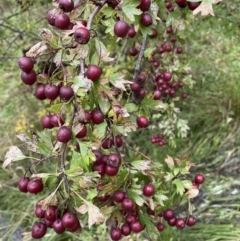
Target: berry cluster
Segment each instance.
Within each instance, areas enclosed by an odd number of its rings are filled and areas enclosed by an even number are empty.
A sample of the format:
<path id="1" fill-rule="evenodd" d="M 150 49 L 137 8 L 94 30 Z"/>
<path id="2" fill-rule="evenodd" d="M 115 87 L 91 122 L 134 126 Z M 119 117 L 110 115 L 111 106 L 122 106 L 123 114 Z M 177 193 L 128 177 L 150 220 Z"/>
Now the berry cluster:
<path id="1" fill-rule="evenodd" d="M 41 101 L 49 101 L 48 113 L 42 117 L 41 124 L 48 139 L 45 144 L 51 143 L 52 150 L 48 151 L 45 157 L 40 159 L 30 167 L 24 176 L 18 183 L 18 187 L 21 192 L 38 193 L 42 191 L 48 177 L 36 174 L 29 178 L 27 174 L 32 174 L 31 167 L 53 159 L 58 159 L 58 172 L 50 177 L 56 177 L 49 188 L 55 187 L 50 195 L 54 195 L 53 201 L 49 201 L 48 197 L 38 202 L 35 209 L 36 217 L 40 219 L 32 226 L 32 237 L 38 239 L 43 237 L 46 233 L 48 228 L 53 228 L 59 234 L 65 231 L 75 232 L 81 230 L 80 218 L 87 212 L 86 207 L 91 202 L 91 209 L 96 209 L 101 217 L 101 207 L 112 207 L 107 223 L 112 240 L 120 240 L 122 236 L 127 236 L 133 233 L 138 233 L 149 227 L 142 217 L 146 215 L 152 226 L 160 231 L 164 229 L 163 218 L 167 221 L 169 225 L 182 229 L 187 225 L 192 227 L 195 223 L 195 218 L 191 215 L 185 219 L 177 217 L 171 209 L 165 209 L 158 199 L 163 193 L 167 193 L 164 199 L 175 205 L 176 201 L 171 200 L 172 195 L 168 187 L 160 184 L 168 174 L 136 148 L 131 146 L 127 141 L 128 132 L 146 128 L 151 124 L 151 115 L 159 110 L 155 107 L 163 101 L 171 101 L 169 97 L 175 97 L 178 91 L 184 87 L 184 83 L 175 78 L 175 72 L 169 68 L 169 63 L 163 60 L 169 58 L 169 53 L 179 54 L 183 52 L 181 46 L 175 46 L 177 39 L 175 31 L 170 25 L 164 31 L 164 42 L 160 45 L 155 40 L 150 49 L 150 58 L 144 56 L 148 38 L 152 39 L 157 37 L 159 30 L 157 24 L 153 27 L 155 20 L 151 5 L 154 1 L 148 0 L 140 0 L 134 7 L 140 14 L 135 22 L 123 17 L 122 10 L 118 0 L 98 1 L 91 1 L 92 3 L 75 3 L 71 0 L 59 0 L 54 2 L 54 8 L 47 13 L 47 21 L 58 34 L 51 33 L 49 38 L 43 38 L 49 51 L 35 54 L 30 50 L 26 57 L 21 57 L 17 62 L 22 71 L 21 78 L 25 85 L 35 85 L 34 96 Z M 131 82 L 119 77 L 118 68 L 113 75 L 109 77 L 117 64 L 112 63 L 111 56 L 118 57 L 116 53 L 121 46 L 116 43 L 117 51 L 108 53 L 107 47 L 100 42 L 107 39 L 99 36 L 104 28 L 97 31 L 92 28 L 94 18 L 102 8 L 104 13 L 105 2 L 112 8 L 114 22 L 112 32 L 121 42 L 124 37 L 132 46 L 129 51 L 131 56 L 136 56 L 136 66 L 133 72 L 129 71 L 127 77 Z M 44 59 L 45 55 L 49 55 L 41 74 L 37 74 L 33 69 L 39 56 Z M 197 189 L 204 181 L 204 177 L 200 174 L 196 174 L 191 189 Z M 162 146 L 167 144 L 164 135 L 156 135 L 151 138 L 152 143 L 157 143 Z M 187 174 L 189 170 L 186 166 L 185 173 L 177 175 L 178 181 L 188 181 Z M 183 7 L 183 2 L 192 10 L 193 6 L 188 2 L 175 0 L 179 7 Z M 175 191 L 181 197 L 188 198 L 188 190 L 184 193 L 184 182 L 182 192 Z M 170 2 L 166 2 L 166 9 L 171 12 L 174 8 Z M 100 21 L 105 21 L 109 16 L 102 14 L 101 20 L 97 19 L 97 28 Z M 141 28 L 150 29 L 149 34 L 142 34 Z M 127 54 L 122 58 L 132 64 L 133 57 L 129 62 Z M 137 48 L 138 42 L 141 36 L 142 41 L 141 47 Z M 89 223 L 102 223 L 104 218 Z M 181 162 L 181 170 L 189 162 Z M 106 66 L 114 66 L 109 73 Z M 87 21 L 79 18 L 88 15 Z M 89 192 L 94 197 L 88 201 Z M 103 64 L 104 57 L 109 63 Z M 186 93 L 182 93 L 183 98 L 187 97 Z M 94 37 L 98 38 L 94 45 Z M 46 69 L 50 65 L 53 69 Z M 128 52 L 124 50 L 119 54 Z M 85 205 L 82 209 L 77 207 Z"/>
<path id="2" fill-rule="evenodd" d="M 49 205 L 45 211 L 40 204 L 36 204 L 35 209 L 35 216 L 41 220 L 44 220 L 42 221 L 38 221 L 33 225 L 32 230 L 32 237 L 36 239 L 38 239 L 43 238 L 47 231 L 47 228 L 52 228 L 57 234 L 61 234 L 65 232 L 65 230 L 69 231 L 70 232 L 75 232 L 79 230 L 81 230 L 81 226 L 79 220 L 75 214 L 74 213 L 67 210 L 64 210 L 63 214 L 61 215 L 60 211 L 57 206 L 53 205 Z"/>
<path id="3" fill-rule="evenodd" d="M 154 144 L 158 143 L 159 146 L 162 146 L 167 145 L 167 141 L 164 139 L 164 135 L 162 134 L 158 134 L 160 135 L 155 135 L 151 137 L 151 141 L 153 145 Z"/>

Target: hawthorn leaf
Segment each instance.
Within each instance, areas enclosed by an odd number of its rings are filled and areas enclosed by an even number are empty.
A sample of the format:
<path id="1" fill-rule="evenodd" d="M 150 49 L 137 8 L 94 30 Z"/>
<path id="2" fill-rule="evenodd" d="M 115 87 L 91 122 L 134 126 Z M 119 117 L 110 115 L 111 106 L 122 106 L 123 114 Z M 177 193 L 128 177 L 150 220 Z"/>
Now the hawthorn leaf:
<path id="1" fill-rule="evenodd" d="M 164 159 L 164 160 L 170 168 L 171 170 L 174 166 L 174 159 L 172 157 L 168 156 Z"/>
<path id="2" fill-rule="evenodd" d="M 181 180 L 179 179 L 175 179 L 172 183 L 176 185 L 177 189 L 177 193 L 179 193 L 181 195 L 184 193 L 185 189 L 183 184 Z"/>
<path id="3" fill-rule="evenodd" d="M 21 140 L 24 144 L 24 148 L 25 146 L 27 150 L 35 152 L 37 151 L 37 139 L 36 135 L 32 135 L 32 138 L 31 138 L 28 136 L 22 133 L 20 133 L 16 135 L 19 140 Z"/>
<path id="4" fill-rule="evenodd" d="M 122 89 L 120 90 L 126 91 L 125 84 L 131 84 L 132 82 L 133 81 L 129 81 L 124 79 L 124 75 L 120 73 L 116 73 L 112 75 L 111 75 L 109 79 L 109 80 L 111 83 L 112 84 L 117 88 Z"/>
<path id="5" fill-rule="evenodd" d="M 202 2 L 193 12 L 193 15 L 195 15 L 199 13 L 201 13 L 201 16 L 206 16 L 210 14 L 210 15 L 215 16 L 213 10 L 213 8 L 212 3 L 206 3 Z"/>
<path id="6" fill-rule="evenodd" d="M 84 203 L 80 208 L 80 210 L 79 211 L 77 207 L 76 210 L 81 212 L 79 213 L 88 212 L 88 224 L 89 230 L 93 224 L 98 224 L 103 223 L 105 219 L 104 220 L 104 215 L 103 215 L 98 207 L 92 204 L 92 203 L 85 200 L 84 199 Z"/>
<path id="7" fill-rule="evenodd" d="M 11 146 L 5 156 L 4 161 L 2 165 L 3 170 L 4 169 L 13 162 L 25 159 L 26 157 L 22 152 L 17 146 Z"/>
<path id="8" fill-rule="evenodd" d="M 40 36 L 42 39 L 43 40 L 47 42 L 51 42 L 54 37 L 53 33 L 48 29 L 46 28 L 40 28 Z"/>
<path id="9" fill-rule="evenodd" d="M 156 227 L 151 220 L 149 216 L 149 215 L 144 214 L 141 210 L 139 213 L 139 219 L 141 223 L 141 224 L 145 225 L 149 236 L 151 240 L 158 240 L 158 234 L 159 232 Z"/>
<path id="10" fill-rule="evenodd" d="M 50 204 L 53 205 L 57 205 L 58 201 L 56 196 L 56 192 L 57 188 L 55 191 L 50 194 L 50 195 L 43 199 L 39 201 L 38 202 L 39 205 L 41 205 L 43 210 L 47 210 L 47 209 Z"/>
<path id="11" fill-rule="evenodd" d="M 142 197 L 142 192 L 141 190 L 133 189 L 127 189 L 127 193 L 128 197 L 132 199 L 138 206 L 142 206 L 144 203 L 144 199 Z"/>
<path id="12" fill-rule="evenodd" d="M 107 62 L 113 61 L 116 58 L 109 57 L 110 53 L 111 52 L 108 52 L 106 47 L 97 37 L 95 40 L 95 44 L 96 50 L 101 60 Z"/>
<path id="13" fill-rule="evenodd" d="M 142 13 L 143 12 L 136 8 L 136 5 L 132 4 L 124 4 L 126 5 L 122 5 L 122 10 L 127 18 L 132 22 L 136 21 L 135 20 L 135 15 L 141 15 Z"/>
<path id="14" fill-rule="evenodd" d="M 164 201 L 167 201 L 168 199 L 168 197 L 166 195 L 162 194 L 154 194 L 154 197 L 153 198 L 162 206 L 164 206 Z"/>
<path id="15" fill-rule="evenodd" d="M 29 51 L 26 54 L 26 56 L 32 58 L 36 58 L 36 57 L 41 55 L 41 54 L 45 53 L 48 48 L 46 44 L 42 41 L 38 43 L 31 47 Z"/>

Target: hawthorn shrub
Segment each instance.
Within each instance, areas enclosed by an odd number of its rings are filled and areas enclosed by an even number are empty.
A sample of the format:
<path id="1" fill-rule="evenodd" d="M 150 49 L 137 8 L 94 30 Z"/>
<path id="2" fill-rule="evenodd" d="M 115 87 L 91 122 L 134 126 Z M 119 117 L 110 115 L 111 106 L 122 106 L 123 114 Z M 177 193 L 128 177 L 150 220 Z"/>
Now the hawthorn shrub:
<path id="1" fill-rule="evenodd" d="M 22 57 L 18 60 L 22 82 L 31 87 L 36 98 L 46 103 L 46 114 L 40 121 L 43 130 L 29 134 L 18 133 L 18 138 L 23 141 L 27 150 L 34 153 L 34 157 L 25 155 L 18 147 L 12 146 L 7 153 L 3 165 L 4 169 L 13 162 L 25 159 L 35 159 L 18 183 L 20 192 L 37 194 L 45 190 L 47 196 L 36 203 L 35 214 L 38 221 L 33 225 L 31 233 L 33 238 L 40 239 L 47 233 L 47 229 L 52 228 L 58 235 L 67 232 L 80 233 L 87 217 L 88 228 L 105 222 L 112 240 L 119 240 L 123 237 L 146 230 L 151 240 L 156 240 L 166 225 L 182 229 L 186 226 L 193 226 L 197 222 L 192 212 L 191 199 L 199 194 L 199 186 L 204 183 L 204 176 L 199 173 L 195 175 L 190 173 L 191 163 L 187 157 L 179 158 L 167 156 L 163 164 L 146 155 L 127 137 L 134 132 L 141 136 L 147 128 L 158 130 L 156 134 L 150 137 L 147 144 L 158 144 L 152 148 L 160 148 L 165 145 L 175 146 L 174 137 L 186 137 L 188 128 L 187 121 L 179 118 L 177 103 L 187 98 L 187 87 L 192 87 L 193 83 L 187 67 L 182 64 L 180 56 L 184 52 L 176 33 L 183 28 L 185 14 L 197 13 L 212 14 L 211 5 L 220 1 L 207 2 L 171 1 L 126 0 L 78 1 L 61 0 L 53 2 L 53 8 L 46 11 L 46 17 L 49 27 L 40 29 L 41 42 L 36 44 Z M 40 173 L 38 167 L 48 162 L 54 163 L 56 172 Z M 178 207 L 188 200 L 188 210 L 183 214 L 179 213 Z M 45 62 L 41 73 L 37 73 L 34 68 L 38 62 Z"/>

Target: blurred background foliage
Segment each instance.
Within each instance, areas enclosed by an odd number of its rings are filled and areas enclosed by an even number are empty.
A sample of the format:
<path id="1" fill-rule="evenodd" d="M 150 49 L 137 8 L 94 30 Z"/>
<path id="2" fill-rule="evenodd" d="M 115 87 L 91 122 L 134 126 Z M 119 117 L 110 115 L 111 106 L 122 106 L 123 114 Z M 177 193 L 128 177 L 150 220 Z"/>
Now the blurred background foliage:
<path id="1" fill-rule="evenodd" d="M 238 179 L 240 170 L 240 160 L 239 156 L 240 148 L 240 48 L 240 6 L 238 0 L 225 1 L 214 7 L 216 17 L 209 17 L 192 16 L 190 12 L 184 21 L 185 29 L 179 33 L 182 40 L 184 51 L 181 57 L 183 62 L 191 66 L 191 73 L 195 83 L 194 88 L 188 90 L 188 98 L 180 103 L 181 118 L 188 120 L 190 130 L 187 138 L 177 140 L 177 148 L 152 146 L 150 142 L 151 130 L 135 140 L 143 153 L 150 153 L 155 160 L 162 161 L 167 154 L 176 157 L 190 156 L 190 160 L 195 163 L 194 172 L 202 172 L 206 178 L 206 182 L 201 188 L 200 195 L 194 201 L 196 210 L 194 212 L 199 222 L 195 227 L 179 231 L 168 227 L 161 235 L 161 240 L 181 241 L 185 240 L 194 241 L 235 241 L 240 240 L 240 228 L 238 227 L 240 219 L 239 203 L 240 199 L 240 183 Z M 0 144 L 0 162 L 2 162 L 8 147 L 12 145 L 20 145 L 15 137 L 16 132 L 25 132 L 39 127 L 39 120 L 43 114 L 43 104 L 36 100 L 32 94 L 33 90 L 21 83 L 19 70 L 16 63 L 18 57 L 22 56 L 27 49 L 38 41 L 38 29 L 46 24 L 45 17 L 47 10 L 51 8 L 50 1 L 44 0 L 31 1 L 27 0 L 3 0 L 0 9 L 0 88 L 1 92 L 0 105 L 0 131 L 1 135 Z M 18 165 L 3 171 L 0 167 L 0 233 L 2 240 L 22 240 L 21 233 L 25 234 L 24 240 L 32 240 L 27 233 L 35 220 L 33 213 L 34 205 L 42 197 L 20 193 L 16 187 L 17 182 L 24 172 L 28 164 L 19 161 Z M 87 230 L 74 238 L 70 233 L 63 236 L 58 236 L 50 232 L 43 240 L 107 240 L 102 226 L 91 231 Z M 141 236 L 136 239 L 141 240 Z"/>

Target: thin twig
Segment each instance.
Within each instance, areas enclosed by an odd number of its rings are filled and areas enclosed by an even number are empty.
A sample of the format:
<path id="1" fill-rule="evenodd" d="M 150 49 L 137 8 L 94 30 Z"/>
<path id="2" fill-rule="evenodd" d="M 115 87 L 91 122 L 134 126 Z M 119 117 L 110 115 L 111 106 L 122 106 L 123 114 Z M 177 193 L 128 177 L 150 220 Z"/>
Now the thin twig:
<path id="1" fill-rule="evenodd" d="M 141 68 L 141 64 L 144 54 L 145 48 L 146 50 L 147 40 L 147 35 L 145 36 L 143 36 L 142 44 L 141 49 L 139 53 L 137 62 L 134 73 L 134 77 L 132 78 L 136 78 L 139 74 Z"/>
<path id="2" fill-rule="evenodd" d="M 89 29 L 90 31 L 92 24 L 92 22 L 95 16 L 107 1 L 108 0 L 104 0 L 97 6 L 96 6 L 92 13 L 90 15 L 88 19 L 87 25 L 87 29 Z"/>

